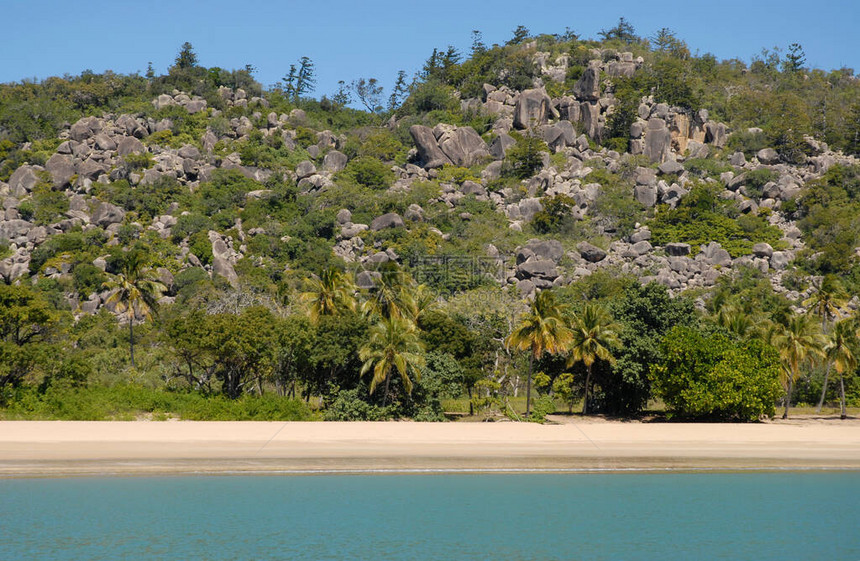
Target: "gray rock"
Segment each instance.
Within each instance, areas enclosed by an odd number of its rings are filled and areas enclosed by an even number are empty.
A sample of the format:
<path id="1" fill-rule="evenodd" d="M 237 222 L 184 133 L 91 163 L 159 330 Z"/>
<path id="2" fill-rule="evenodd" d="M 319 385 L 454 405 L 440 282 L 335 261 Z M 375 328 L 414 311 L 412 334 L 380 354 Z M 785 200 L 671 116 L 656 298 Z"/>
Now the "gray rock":
<path id="1" fill-rule="evenodd" d="M 48 160 L 45 165 L 46 170 L 51 174 L 53 185 L 57 188 L 63 188 L 69 185 L 72 177 L 75 173 L 75 169 L 73 164 L 73 160 L 70 156 L 58 154 L 54 154 Z"/>
<path id="2" fill-rule="evenodd" d="M 102 227 L 106 227 L 112 224 L 117 224 L 123 221 L 125 214 L 123 210 L 109 203 L 101 202 L 96 208 L 92 215 L 91 222 Z"/>
<path id="3" fill-rule="evenodd" d="M 529 198 L 527 199 L 523 199 L 518 205 L 520 216 L 526 221 L 531 221 L 535 214 L 543 210 L 543 206 L 538 198 Z"/>
<path id="4" fill-rule="evenodd" d="M 516 285 L 522 297 L 528 297 L 535 293 L 536 288 L 535 283 L 528 279 L 525 279 L 518 281 Z"/>
<path id="5" fill-rule="evenodd" d="M 207 102 L 202 99 L 196 99 L 186 103 L 185 108 L 190 114 L 194 114 L 203 111 L 207 108 Z"/>
<path id="6" fill-rule="evenodd" d="M 90 158 L 78 163 L 76 167 L 76 171 L 79 177 L 94 180 L 107 171 L 104 165 L 91 158 Z"/>
<path id="7" fill-rule="evenodd" d="M 741 167 L 746 164 L 746 160 L 745 156 L 743 152 L 736 152 L 730 157 L 729 162 L 730 164 L 737 167 Z"/>
<path id="8" fill-rule="evenodd" d="M 580 119 L 580 102 L 571 96 L 564 96 L 559 101 L 558 106 L 558 110 L 561 118 L 573 122 L 578 122 Z"/>
<path id="9" fill-rule="evenodd" d="M 646 240 L 642 240 L 635 243 L 631 246 L 631 250 L 638 255 L 643 255 L 650 252 L 653 248 L 650 242 Z"/>
<path id="10" fill-rule="evenodd" d="M 417 148 L 419 157 L 423 163 L 423 166 L 428 169 L 441 167 L 446 164 L 451 164 L 451 161 L 440 148 L 431 129 L 421 125 L 412 125 L 409 130 L 411 136 Z"/>
<path id="11" fill-rule="evenodd" d="M 664 249 L 667 255 L 674 256 L 682 256 L 689 255 L 691 249 L 689 244 L 685 243 L 673 242 L 665 244 Z"/>
<path id="12" fill-rule="evenodd" d="M 639 203 L 649 208 L 654 207 L 657 202 L 657 195 L 658 195 L 656 186 L 650 185 L 636 185 L 634 189 L 634 197 Z"/>
<path id="13" fill-rule="evenodd" d="M 117 152 L 120 157 L 130 154 L 137 154 L 144 153 L 146 150 L 143 144 L 136 137 L 124 137 L 117 143 Z"/>
<path id="14" fill-rule="evenodd" d="M 186 144 L 179 149 L 177 153 L 181 158 L 197 160 L 201 157 L 199 150 L 193 145 Z"/>
<path id="15" fill-rule="evenodd" d="M 296 170 L 296 175 L 298 179 L 303 179 L 309 177 L 317 172 L 316 168 L 313 163 L 307 160 L 304 160 L 297 165 Z"/>
<path id="16" fill-rule="evenodd" d="M 94 117 L 83 117 L 71 126 L 69 133 L 69 137 L 73 140 L 80 142 L 92 137 L 102 131 L 102 125 L 98 118 Z"/>
<path id="17" fill-rule="evenodd" d="M 766 243 L 761 242 L 754 245 L 752 250 L 754 255 L 761 258 L 769 258 L 773 255 L 774 251 L 771 245 Z"/>
<path id="18" fill-rule="evenodd" d="M 780 159 L 779 154 L 772 148 L 766 148 L 759 150 L 756 154 L 756 156 L 761 163 L 767 165 L 773 165 L 779 163 Z"/>
<path id="19" fill-rule="evenodd" d="M 721 247 L 721 245 L 715 242 L 712 242 L 702 248 L 702 254 L 709 264 L 716 266 L 726 266 L 732 264 L 732 259 L 729 253 Z"/>
<path id="20" fill-rule="evenodd" d="M 650 229 L 643 227 L 630 235 L 630 239 L 629 241 L 633 244 L 643 241 L 650 240 L 652 235 Z"/>
<path id="21" fill-rule="evenodd" d="M 705 142 L 710 143 L 719 148 L 724 147 L 727 141 L 728 136 L 727 132 L 726 125 L 722 123 L 717 123 L 709 120 L 705 125 L 706 136 L 705 137 Z"/>
<path id="22" fill-rule="evenodd" d="M 535 255 L 533 251 L 527 247 L 521 247 L 515 252 L 515 256 L 516 264 L 519 265 L 535 257 Z"/>
<path id="23" fill-rule="evenodd" d="M 556 240 L 533 240 L 528 241 L 526 248 L 532 252 L 536 256 L 541 259 L 547 259 L 552 261 L 558 263 L 564 255 L 564 250 L 562 244 Z"/>
<path id="24" fill-rule="evenodd" d="M 34 226 L 30 221 L 19 219 L 0 221 L 0 239 L 13 240 L 20 237 L 27 236 L 28 233 Z"/>
<path id="25" fill-rule="evenodd" d="M 601 135 L 602 132 L 600 124 L 600 108 L 595 102 L 583 102 L 581 105 L 581 121 L 584 129 L 584 133 L 590 138 L 594 140 L 600 140 Z"/>
<path id="26" fill-rule="evenodd" d="M 617 61 L 613 61 L 608 64 L 607 74 L 612 77 L 631 77 L 635 74 L 636 66 L 635 62 Z"/>
<path id="27" fill-rule="evenodd" d="M 574 86 L 574 94 L 579 100 L 590 101 L 597 101 L 600 97 L 600 68 L 596 65 L 589 65 Z"/>
<path id="28" fill-rule="evenodd" d="M 17 197 L 22 197 L 27 195 L 35 186 L 39 180 L 36 172 L 42 169 L 36 166 L 24 165 L 13 171 L 8 183 L 10 189 L 13 195 Z"/>
<path id="29" fill-rule="evenodd" d="M 336 219 L 338 224 L 342 225 L 351 222 L 352 218 L 351 212 L 347 209 L 341 209 L 337 214 Z"/>
<path id="30" fill-rule="evenodd" d="M 537 258 L 520 264 L 517 268 L 517 273 L 518 277 L 524 279 L 537 278 L 553 280 L 559 276 L 558 270 L 554 262 L 550 260 Z"/>
<path id="31" fill-rule="evenodd" d="M 492 141 L 489 147 L 489 152 L 492 157 L 497 160 L 503 160 L 509 148 L 516 144 L 516 140 L 506 133 L 502 133 Z"/>
<path id="32" fill-rule="evenodd" d="M 388 213 L 374 219 L 369 226 L 371 231 L 377 231 L 388 228 L 403 228 L 405 225 L 403 219 L 396 213 Z"/>
<path id="33" fill-rule="evenodd" d="M 684 170 L 684 166 L 678 162 L 670 160 L 662 163 L 658 167 L 659 172 L 662 174 L 681 174 Z"/>
<path id="34" fill-rule="evenodd" d="M 481 184 L 471 181 L 464 181 L 461 187 L 462 192 L 467 195 L 472 194 L 478 196 L 487 196 L 487 190 Z"/>
<path id="35" fill-rule="evenodd" d="M 99 150 L 106 151 L 112 151 L 116 149 L 117 145 L 115 141 L 105 134 L 97 134 L 94 138 L 95 147 Z"/>
<path id="36" fill-rule="evenodd" d="M 587 242 L 579 242 L 576 247 L 582 258 L 589 262 L 594 263 L 601 261 L 606 258 L 607 254 L 605 251 Z"/>
<path id="37" fill-rule="evenodd" d="M 323 168 L 328 171 L 334 173 L 341 171 L 346 167 L 348 159 L 346 155 L 336 150 L 332 150 L 325 155 L 323 162 Z"/>
<path id="38" fill-rule="evenodd" d="M 773 269 L 778 270 L 782 270 L 786 268 L 790 263 L 794 257 L 788 252 L 780 251 L 775 251 L 770 257 L 770 265 Z"/>
<path id="39" fill-rule="evenodd" d="M 513 126 L 518 129 L 527 129 L 539 126 L 547 122 L 549 116 L 553 115 L 554 111 L 551 100 L 546 92 L 542 87 L 538 89 L 531 89 L 521 92 L 516 104 L 513 117 Z"/>
<path id="40" fill-rule="evenodd" d="M 648 127 L 645 136 L 645 140 L 644 155 L 648 157 L 650 161 L 659 163 L 665 162 L 669 154 L 671 147 L 671 133 L 663 120 L 658 118 L 653 118 L 648 121 Z"/>
<path id="41" fill-rule="evenodd" d="M 455 166 L 468 167 L 490 157 L 486 142 L 470 127 L 460 127 L 456 128 L 449 126 L 438 125 L 434 130 L 434 135 L 441 150 Z"/>

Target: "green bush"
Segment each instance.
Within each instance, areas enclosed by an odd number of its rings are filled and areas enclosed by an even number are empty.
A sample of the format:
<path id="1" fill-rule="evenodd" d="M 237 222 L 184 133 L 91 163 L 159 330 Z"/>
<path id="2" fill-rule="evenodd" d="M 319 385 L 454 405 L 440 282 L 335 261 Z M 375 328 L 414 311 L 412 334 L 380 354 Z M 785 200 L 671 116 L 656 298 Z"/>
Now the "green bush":
<path id="1" fill-rule="evenodd" d="M 771 347 L 757 340 L 742 343 L 719 331 L 709 332 L 688 327 L 674 327 L 662 342 L 663 362 L 652 367 L 650 376 L 655 391 L 664 401 L 670 415 L 697 419 L 755 421 L 764 415 L 773 416 L 776 401 L 783 392 L 780 382 L 781 365 L 778 353 Z"/>
<path id="2" fill-rule="evenodd" d="M 394 175 L 389 166 L 375 157 L 361 156 L 350 161 L 344 170 L 338 174 L 338 178 L 350 180 L 362 186 L 374 189 L 386 189 L 394 180 Z"/>

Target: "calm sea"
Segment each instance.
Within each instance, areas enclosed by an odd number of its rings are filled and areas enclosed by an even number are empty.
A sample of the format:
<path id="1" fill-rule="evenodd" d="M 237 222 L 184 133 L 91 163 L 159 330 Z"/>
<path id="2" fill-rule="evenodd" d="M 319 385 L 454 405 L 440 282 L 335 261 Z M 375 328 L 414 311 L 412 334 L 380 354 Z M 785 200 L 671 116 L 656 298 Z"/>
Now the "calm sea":
<path id="1" fill-rule="evenodd" d="M 496 560 L 711 560 L 860 560 L 860 472 L 815 472 L 556 474 L 367 475 L 92 478 L 0 480 L 0 560 L 131 560 L 135 559 L 212 560 L 308 559 L 429 560 L 491 559 Z"/>

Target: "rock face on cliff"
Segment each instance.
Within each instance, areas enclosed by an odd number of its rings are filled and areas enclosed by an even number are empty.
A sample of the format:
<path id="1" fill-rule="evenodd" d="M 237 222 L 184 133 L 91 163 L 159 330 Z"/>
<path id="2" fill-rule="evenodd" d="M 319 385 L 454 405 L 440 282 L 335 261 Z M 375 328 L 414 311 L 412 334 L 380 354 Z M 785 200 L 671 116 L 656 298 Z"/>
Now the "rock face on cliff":
<path id="1" fill-rule="evenodd" d="M 455 165 L 461 167 L 468 167 L 490 158 L 489 148 L 482 138 L 470 127 L 457 127 L 450 125 L 440 124 L 432 129 L 419 125 L 414 125 L 408 129 L 418 151 L 419 158 L 425 168 L 429 169 L 440 167 L 446 164 Z"/>

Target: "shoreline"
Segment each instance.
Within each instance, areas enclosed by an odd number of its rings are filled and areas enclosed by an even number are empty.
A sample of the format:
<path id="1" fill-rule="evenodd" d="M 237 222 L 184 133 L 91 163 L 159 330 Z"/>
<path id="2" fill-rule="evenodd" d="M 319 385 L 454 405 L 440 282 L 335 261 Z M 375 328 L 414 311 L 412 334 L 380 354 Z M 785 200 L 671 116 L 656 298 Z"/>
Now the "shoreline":
<path id="1" fill-rule="evenodd" d="M 860 423 L 790 421 L 785 423 L 736 424 L 647 423 L 579 420 L 551 426 L 522 423 L 300 422 L 0 421 L 0 478 L 90 476 L 221 475 L 251 475 L 509 473 L 705 472 L 722 471 L 860 470 Z"/>

